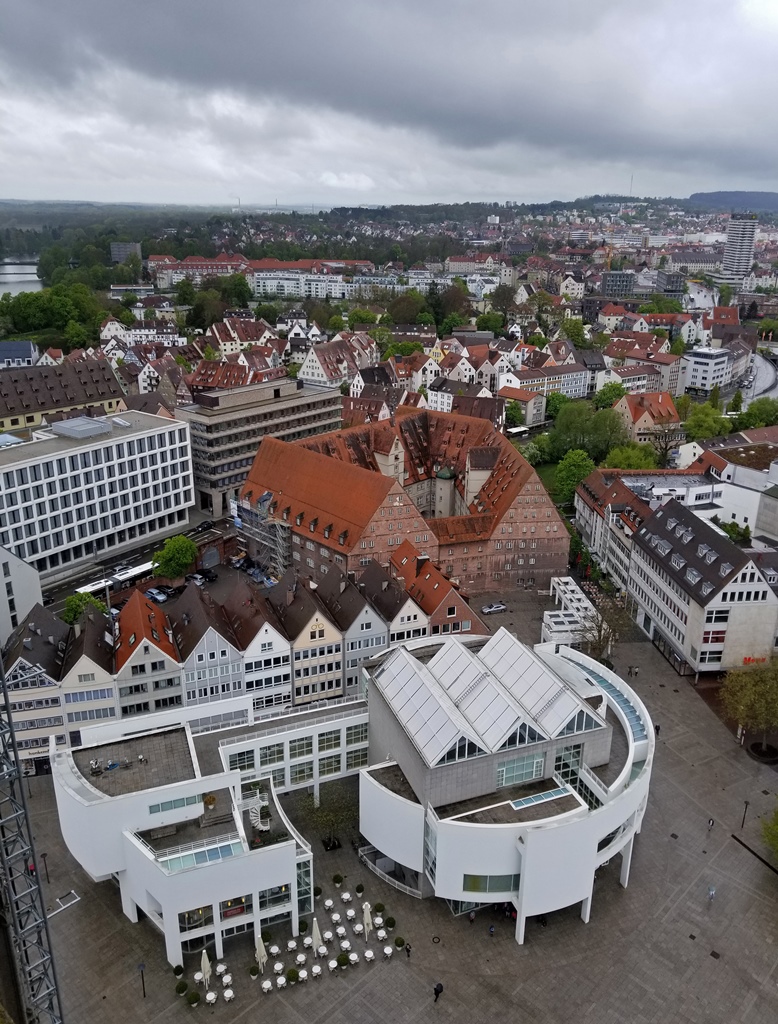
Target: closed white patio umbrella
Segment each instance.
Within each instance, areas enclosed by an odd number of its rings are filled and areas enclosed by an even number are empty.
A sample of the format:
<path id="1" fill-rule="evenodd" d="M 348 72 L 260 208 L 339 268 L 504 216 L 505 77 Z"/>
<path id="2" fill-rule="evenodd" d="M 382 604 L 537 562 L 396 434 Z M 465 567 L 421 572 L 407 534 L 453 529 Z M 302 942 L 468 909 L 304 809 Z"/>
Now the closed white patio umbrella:
<path id="1" fill-rule="evenodd" d="M 201 970 L 206 990 L 209 988 L 209 983 L 211 975 L 211 964 L 206 950 L 204 948 L 201 958 Z"/>
<path id="2" fill-rule="evenodd" d="M 313 948 L 315 955 L 318 955 L 318 950 L 323 944 L 321 932 L 318 923 L 317 918 L 314 916 L 312 924 L 312 938 Z"/>
<path id="3" fill-rule="evenodd" d="M 365 941 L 367 942 L 368 936 L 372 930 L 373 926 L 371 911 L 371 906 L 368 901 L 362 905 L 363 913 L 363 920 L 365 937 Z"/>
<path id="4" fill-rule="evenodd" d="M 259 967 L 261 973 L 264 974 L 264 967 L 268 960 L 268 957 L 261 934 L 261 931 L 258 930 L 256 934 L 255 951 L 255 959 Z"/>

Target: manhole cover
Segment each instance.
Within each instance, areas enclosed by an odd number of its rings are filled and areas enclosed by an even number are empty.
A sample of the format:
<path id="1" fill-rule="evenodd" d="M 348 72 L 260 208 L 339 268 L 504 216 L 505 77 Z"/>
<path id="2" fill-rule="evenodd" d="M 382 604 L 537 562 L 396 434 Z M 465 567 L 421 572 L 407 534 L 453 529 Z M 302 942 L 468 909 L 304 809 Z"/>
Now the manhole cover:
<path id="1" fill-rule="evenodd" d="M 432 937 L 432 942 L 435 944 L 439 944 L 441 940 L 439 936 L 436 935 Z"/>

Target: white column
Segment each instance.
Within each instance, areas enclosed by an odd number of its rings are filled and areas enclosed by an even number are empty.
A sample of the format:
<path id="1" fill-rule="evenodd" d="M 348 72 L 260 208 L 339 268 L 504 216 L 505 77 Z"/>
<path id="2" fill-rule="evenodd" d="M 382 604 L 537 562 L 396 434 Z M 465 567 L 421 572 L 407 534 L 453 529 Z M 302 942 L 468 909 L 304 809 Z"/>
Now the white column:
<path id="1" fill-rule="evenodd" d="M 133 923 L 138 923 L 137 904 L 131 899 L 128 893 L 124 878 L 120 878 L 120 889 L 123 914 Z"/>
<path id="2" fill-rule="evenodd" d="M 526 919 L 524 914 L 520 910 L 517 914 L 515 933 L 515 937 L 517 944 L 523 944 L 524 940 Z"/>
<path id="3" fill-rule="evenodd" d="M 581 918 L 584 923 L 588 923 L 590 918 L 592 896 L 591 894 L 582 901 Z"/>
<path id="4" fill-rule="evenodd" d="M 628 884 L 634 841 L 634 834 L 625 846 L 621 849 L 622 864 L 620 874 L 620 885 L 626 888 Z"/>
<path id="5" fill-rule="evenodd" d="M 223 939 L 222 930 L 223 926 L 219 911 L 219 904 L 212 905 L 212 912 L 214 925 L 215 947 L 216 959 L 223 959 Z"/>

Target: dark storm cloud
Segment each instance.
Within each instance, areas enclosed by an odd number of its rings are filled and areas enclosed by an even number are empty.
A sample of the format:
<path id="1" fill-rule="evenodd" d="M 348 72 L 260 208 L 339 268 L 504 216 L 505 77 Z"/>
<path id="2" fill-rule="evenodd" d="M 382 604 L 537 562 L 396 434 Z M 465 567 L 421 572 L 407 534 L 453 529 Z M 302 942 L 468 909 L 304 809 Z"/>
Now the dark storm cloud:
<path id="1" fill-rule="evenodd" d="M 57 161 L 67 188 L 110 182 L 112 198 L 123 180 L 125 197 L 152 198 L 155 176 L 147 165 L 149 145 L 157 151 L 157 188 L 164 191 L 176 181 L 185 199 L 205 201 L 207 188 L 243 181 L 248 187 L 306 199 L 352 190 L 369 200 L 483 195 L 512 196 L 523 189 L 575 193 L 622 186 L 630 168 L 644 193 L 758 183 L 770 175 L 776 159 L 775 133 L 764 126 L 758 97 L 772 95 L 772 57 L 778 23 L 768 0 L 651 0 L 549 0 L 535 3 L 524 0 L 340 0 L 289 0 L 284 4 L 229 0 L 225 3 L 73 0 L 19 5 L 4 18 L 0 38 L 0 133 L 16 147 L 26 174 L 15 184 L 9 158 L 0 156 L 4 194 L 56 183 L 50 167 L 32 173 L 36 158 L 47 152 Z"/>

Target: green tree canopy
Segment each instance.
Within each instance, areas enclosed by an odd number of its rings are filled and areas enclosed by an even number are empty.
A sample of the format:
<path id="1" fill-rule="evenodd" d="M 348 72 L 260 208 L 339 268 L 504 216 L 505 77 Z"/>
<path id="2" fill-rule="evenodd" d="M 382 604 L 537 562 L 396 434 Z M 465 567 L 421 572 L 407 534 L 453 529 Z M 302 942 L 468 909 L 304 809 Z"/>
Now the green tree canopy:
<path id="1" fill-rule="evenodd" d="M 693 405 L 686 420 L 684 429 L 689 440 L 700 440 L 729 434 L 730 426 L 729 421 L 720 415 L 716 409 L 707 403 Z"/>
<path id="2" fill-rule="evenodd" d="M 355 308 L 350 311 L 348 315 L 348 324 L 349 330 L 353 331 L 356 324 L 376 324 L 378 319 L 375 313 L 370 310 L 362 308 Z"/>
<path id="3" fill-rule="evenodd" d="M 627 394 L 626 388 L 618 380 L 604 385 L 594 396 L 593 403 L 596 409 L 605 409 L 612 408 L 614 404 Z"/>
<path id="4" fill-rule="evenodd" d="M 503 326 L 504 318 L 502 313 L 495 311 L 482 314 L 476 319 L 476 328 L 480 331 L 490 331 L 495 334 L 499 333 Z"/>
<path id="5" fill-rule="evenodd" d="M 521 404 L 516 400 L 508 402 L 505 411 L 505 421 L 506 427 L 517 427 L 523 425 L 524 421 L 524 417 Z"/>
<path id="6" fill-rule="evenodd" d="M 327 324 L 327 329 L 332 332 L 339 332 L 343 330 L 346 325 L 343 318 L 340 314 L 336 314 L 331 316 Z"/>
<path id="7" fill-rule="evenodd" d="M 743 398 L 742 391 L 738 389 L 733 396 L 728 405 L 727 410 L 730 413 L 738 413 L 742 411 Z"/>
<path id="8" fill-rule="evenodd" d="M 595 468 L 594 462 L 585 450 L 573 449 L 567 452 L 557 465 L 554 480 L 554 498 L 561 503 L 572 503 L 576 488 Z"/>
<path id="9" fill-rule="evenodd" d="M 80 620 L 85 611 L 89 608 L 93 607 L 103 614 L 107 613 L 107 605 L 91 594 L 87 593 L 74 593 L 66 598 L 61 617 L 63 621 L 71 625 Z"/>
<path id="10" fill-rule="evenodd" d="M 594 410 L 592 404 L 587 401 L 575 401 L 567 404 L 561 409 L 556 419 L 554 428 L 550 434 L 550 450 L 553 458 L 560 459 L 571 449 L 580 449 L 586 451 L 595 461 L 603 461 L 612 448 L 627 443 L 628 438 L 620 417 L 613 409 Z"/>
<path id="11" fill-rule="evenodd" d="M 683 337 L 679 335 L 672 343 L 670 347 L 670 354 L 678 356 L 682 356 L 684 354 L 686 346 Z"/>
<path id="12" fill-rule="evenodd" d="M 737 418 L 737 429 L 742 430 L 775 425 L 778 421 L 778 400 L 767 397 L 762 397 L 754 400 Z"/>
<path id="13" fill-rule="evenodd" d="M 649 301 L 638 308 L 638 313 L 645 313 L 649 314 L 658 313 L 679 313 L 683 312 L 683 307 L 680 301 L 668 298 L 660 293 L 655 293 L 650 296 Z"/>
<path id="14" fill-rule="evenodd" d="M 721 392 L 720 387 L 717 383 L 711 390 L 708 400 L 708 403 L 714 410 L 719 411 L 721 402 Z"/>
<path id="15" fill-rule="evenodd" d="M 466 322 L 463 316 L 456 312 L 452 312 L 445 316 L 440 326 L 441 335 L 444 337 L 450 335 L 455 327 L 464 325 Z"/>
<path id="16" fill-rule="evenodd" d="M 762 733 L 762 744 L 765 745 L 767 733 L 778 726 L 778 664 L 774 659 L 765 664 L 741 669 L 730 670 L 727 674 L 720 692 L 721 703 L 728 717 L 749 731 Z"/>
<path id="17" fill-rule="evenodd" d="M 657 454 L 650 445 L 631 443 L 612 448 L 602 465 L 606 468 L 636 469 L 651 469 L 657 466 Z"/>
<path id="18" fill-rule="evenodd" d="M 154 553 L 152 560 L 154 575 L 173 579 L 183 576 L 193 564 L 197 556 L 197 545 L 189 538 L 182 534 L 166 539 L 161 550 Z"/>
<path id="19" fill-rule="evenodd" d="M 207 360 L 212 361 L 220 360 L 220 355 L 218 351 L 209 343 L 207 343 L 203 352 L 203 358 Z"/>
<path id="20" fill-rule="evenodd" d="M 774 856 L 778 857 L 778 808 L 773 813 L 773 814 L 762 821 L 762 834 L 764 842 L 772 852 Z"/>
<path id="21" fill-rule="evenodd" d="M 508 313 L 515 308 L 515 289 L 506 284 L 499 284 L 489 296 L 489 301 L 492 309 L 503 314 L 507 317 Z"/>
<path id="22" fill-rule="evenodd" d="M 588 348 L 590 343 L 586 339 L 583 322 L 579 319 L 574 317 L 568 317 L 563 320 L 561 324 L 561 331 L 575 348 Z"/>
<path id="23" fill-rule="evenodd" d="M 279 311 L 277 306 L 271 303 L 259 303 L 255 310 L 255 315 L 257 320 L 261 319 L 274 326 L 277 320 Z"/>
<path id="24" fill-rule="evenodd" d="M 551 419 L 555 420 L 561 409 L 572 401 L 569 397 L 558 392 L 552 392 L 547 396 L 546 405 L 546 416 Z"/>
<path id="25" fill-rule="evenodd" d="M 533 442 L 530 442 L 518 448 L 519 451 L 528 463 L 533 467 L 541 463 L 542 459 L 542 452 L 538 445 Z"/>
<path id="26" fill-rule="evenodd" d="M 730 306 L 733 295 L 733 288 L 727 284 L 722 284 L 719 289 L 719 306 Z"/>
<path id="27" fill-rule="evenodd" d="M 184 278 L 175 285 L 175 297 L 177 305 L 185 305 L 189 306 L 193 304 L 196 296 L 196 292 L 193 284 L 188 278 Z"/>
<path id="28" fill-rule="evenodd" d="M 435 326 L 435 320 L 433 314 L 427 311 L 423 311 L 417 315 L 416 322 L 418 325 L 431 326 Z"/>

